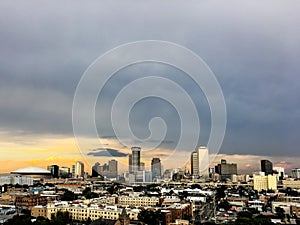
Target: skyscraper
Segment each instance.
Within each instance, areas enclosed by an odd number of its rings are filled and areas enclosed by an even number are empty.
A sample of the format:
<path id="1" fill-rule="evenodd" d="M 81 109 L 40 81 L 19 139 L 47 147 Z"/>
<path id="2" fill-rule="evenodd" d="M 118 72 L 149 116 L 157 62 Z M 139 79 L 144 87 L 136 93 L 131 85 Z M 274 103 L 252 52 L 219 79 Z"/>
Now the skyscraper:
<path id="1" fill-rule="evenodd" d="M 209 161 L 208 148 L 204 146 L 200 146 L 198 149 L 198 158 L 199 162 L 198 160 L 199 166 L 198 164 L 199 170 L 199 175 L 203 176 L 207 176 L 208 175 Z"/>
<path id="2" fill-rule="evenodd" d="M 133 171 L 132 170 L 132 154 L 128 154 L 128 159 L 129 171 L 130 175 Z"/>
<path id="3" fill-rule="evenodd" d="M 136 172 L 140 170 L 140 157 L 141 147 L 133 147 L 131 148 L 132 152 L 132 172 Z"/>
<path id="4" fill-rule="evenodd" d="M 92 177 L 98 177 L 100 174 L 100 164 L 101 163 L 97 162 L 93 165 L 95 166 L 92 166 Z"/>
<path id="5" fill-rule="evenodd" d="M 59 176 L 59 166 L 57 165 L 51 165 L 47 167 L 47 170 L 51 172 L 53 178 L 58 178 Z"/>
<path id="6" fill-rule="evenodd" d="M 83 179 L 84 175 L 84 165 L 81 161 L 77 161 L 75 164 L 75 165 L 72 166 L 72 177 L 76 178 L 80 178 L 82 177 Z"/>
<path id="7" fill-rule="evenodd" d="M 59 176 L 63 178 L 69 178 L 70 176 L 70 168 L 68 167 L 60 167 L 59 170 Z"/>
<path id="8" fill-rule="evenodd" d="M 194 175 L 199 175 L 199 167 L 198 158 L 198 154 L 195 150 L 195 152 L 192 152 L 191 155 L 191 174 Z"/>
<path id="9" fill-rule="evenodd" d="M 151 162 L 151 166 L 152 178 L 154 179 L 161 178 L 161 162 L 159 158 L 153 158 Z"/>
<path id="10" fill-rule="evenodd" d="M 191 171 L 192 175 L 194 175 L 207 176 L 208 174 L 209 161 L 208 148 L 204 146 L 200 146 L 197 150 L 191 153 Z"/>
<path id="11" fill-rule="evenodd" d="M 115 160 L 110 160 L 108 164 L 109 168 L 109 177 L 112 178 L 116 178 L 118 175 L 118 162 Z"/>
<path id="12" fill-rule="evenodd" d="M 266 176 L 270 174 L 272 175 L 273 173 L 273 166 L 272 162 L 271 162 L 268 160 L 261 160 L 261 171 L 265 173 Z"/>

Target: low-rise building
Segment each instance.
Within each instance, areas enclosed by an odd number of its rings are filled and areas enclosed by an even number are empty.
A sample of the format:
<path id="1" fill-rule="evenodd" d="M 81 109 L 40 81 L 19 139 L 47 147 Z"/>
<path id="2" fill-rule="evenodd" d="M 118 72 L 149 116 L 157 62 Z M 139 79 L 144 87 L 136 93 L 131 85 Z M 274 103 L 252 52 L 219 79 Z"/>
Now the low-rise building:
<path id="1" fill-rule="evenodd" d="M 29 209 L 37 205 L 46 205 L 48 201 L 46 196 L 33 195 L 29 195 L 23 196 L 25 195 L 20 195 L 15 197 L 15 205 L 18 207 L 25 208 L 29 208 Z"/>
<path id="2" fill-rule="evenodd" d="M 32 208 L 31 213 L 32 216 L 35 217 L 41 216 L 45 218 L 51 219 L 52 215 L 55 215 L 59 211 L 65 212 L 69 212 L 70 216 L 73 220 L 77 220 L 82 221 L 86 220 L 89 218 L 94 221 L 95 220 L 101 218 L 113 220 L 117 220 L 122 212 L 123 208 L 119 208 L 116 206 L 108 206 L 104 207 L 92 206 L 88 207 L 87 205 L 82 205 L 78 204 L 74 205 L 68 205 L 62 204 L 60 205 L 51 203 L 46 206 L 36 206 Z M 140 210 L 138 209 L 126 209 L 128 217 L 132 220 L 138 220 L 138 214 Z"/>
<path id="3" fill-rule="evenodd" d="M 162 203 L 163 202 L 163 198 L 155 197 L 143 197 L 125 196 L 119 196 L 117 201 L 119 205 L 124 205 L 141 206 L 156 206 Z"/>

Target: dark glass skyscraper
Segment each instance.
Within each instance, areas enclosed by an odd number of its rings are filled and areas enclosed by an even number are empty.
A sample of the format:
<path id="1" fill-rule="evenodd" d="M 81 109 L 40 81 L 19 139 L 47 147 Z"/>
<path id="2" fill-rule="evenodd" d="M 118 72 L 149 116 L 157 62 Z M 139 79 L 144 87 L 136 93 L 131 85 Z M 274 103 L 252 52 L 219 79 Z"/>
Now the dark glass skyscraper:
<path id="1" fill-rule="evenodd" d="M 51 165 L 47 167 L 47 170 L 49 170 L 54 178 L 58 178 L 59 176 L 59 166 L 57 165 Z"/>
<path id="2" fill-rule="evenodd" d="M 265 175 L 273 174 L 273 166 L 272 162 L 271 162 L 268 160 L 261 160 L 261 171 L 265 173 Z"/>
<path id="3" fill-rule="evenodd" d="M 140 157 L 141 147 L 133 147 L 131 148 L 132 152 L 132 172 L 136 172 L 140 170 Z"/>

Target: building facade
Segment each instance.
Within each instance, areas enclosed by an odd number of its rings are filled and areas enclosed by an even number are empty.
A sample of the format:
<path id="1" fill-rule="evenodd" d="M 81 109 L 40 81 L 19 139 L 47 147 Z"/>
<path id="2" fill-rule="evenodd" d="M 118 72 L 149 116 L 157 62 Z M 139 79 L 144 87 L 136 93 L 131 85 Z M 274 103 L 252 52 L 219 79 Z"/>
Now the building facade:
<path id="1" fill-rule="evenodd" d="M 273 173 L 273 166 L 272 162 L 271 162 L 268 160 L 261 160 L 261 171 L 265 173 L 266 176 L 270 174 L 272 175 Z"/>
<path id="2" fill-rule="evenodd" d="M 236 163 L 232 163 L 228 164 L 226 160 L 222 159 L 220 164 L 218 164 L 215 168 L 215 172 L 219 174 L 222 180 L 229 179 L 233 178 L 232 177 L 232 175 L 236 175 L 237 173 L 237 165 Z"/>
<path id="3" fill-rule="evenodd" d="M 81 161 L 77 161 L 72 167 L 72 177 L 75 178 L 83 178 L 84 176 L 84 165 Z"/>
<path id="4" fill-rule="evenodd" d="M 209 155 L 208 148 L 204 146 L 200 146 L 198 149 L 191 153 L 191 174 L 194 175 L 204 176 L 208 176 L 209 160 Z"/>
<path id="5" fill-rule="evenodd" d="M 161 177 L 161 162 L 159 158 L 153 158 L 151 162 L 151 167 L 152 177 L 153 181 L 155 179 L 160 179 Z"/>
<path id="6" fill-rule="evenodd" d="M 133 147 L 131 148 L 132 152 L 132 171 L 133 173 L 140 170 L 140 160 L 141 156 L 140 158 L 141 147 Z"/>
<path id="7" fill-rule="evenodd" d="M 53 178 L 58 178 L 59 176 L 59 166 L 57 165 L 50 165 L 47 167 L 47 171 L 48 169 L 51 173 Z"/>
<path id="8" fill-rule="evenodd" d="M 292 169 L 291 173 L 292 171 L 291 175 L 293 177 L 291 178 L 300 179 L 300 169 L 298 168 L 293 168 L 295 169 Z"/>
<path id="9" fill-rule="evenodd" d="M 265 176 L 257 175 L 259 176 L 255 175 L 253 177 L 253 185 L 254 185 L 253 189 L 258 191 L 265 190 L 277 190 L 277 180 L 276 176 L 272 175 Z"/>

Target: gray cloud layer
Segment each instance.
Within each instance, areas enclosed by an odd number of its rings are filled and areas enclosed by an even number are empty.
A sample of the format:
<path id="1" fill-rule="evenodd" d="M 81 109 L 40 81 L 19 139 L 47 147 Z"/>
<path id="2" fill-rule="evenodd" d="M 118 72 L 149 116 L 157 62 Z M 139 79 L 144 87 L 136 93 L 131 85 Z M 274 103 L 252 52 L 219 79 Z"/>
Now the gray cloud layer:
<path id="1" fill-rule="evenodd" d="M 76 87 L 84 71 L 97 57 L 113 47 L 131 41 L 154 39 L 170 41 L 186 46 L 202 57 L 216 74 L 224 93 L 228 114 L 227 131 L 221 153 L 277 155 L 299 155 L 300 93 L 299 61 L 300 55 L 300 16 L 298 12 L 300 2 L 290 1 L 227 1 L 223 3 L 218 1 L 192 1 L 188 3 L 180 1 L 164 2 L 155 1 L 147 2 L 114 1 L 103 3 L 95 1 L 83 4 L 76 2 L 65 6 L 59 1 L 49 1 L 41 3 L 40 1 L 1 1 L 0 8 L 0 129 L 13 133 L 20 130 L 37 135 L 46 134 L 72 135 L 72 102 Z M 199 94 L 199 90 L 180 72 L 157 65 L 142 65 L 126 69 L 108 84 L 97 108 L 97 122 L 101 129 L 101 135 L 106 136 L 114 135 L 109 122 L 109 108 L 114 97 L 123 85 L 146 70 L 156 74 L 164 73 L 166 77 L 171 77 L 176 73 L 175 80 L 187 89 L 197 104 L 201 121 L 202 135 L 199 144 L 205 144 L 209 135 L 210 117 L 204 97 Z M 153 99 L 143 102 L 133 111 L 134 121 L 132 125 L 136 133 L 143 137 L 149 135 L 148 124 L 150 118 L 155 115 L 165 118 L 169 128 L 167 140 L 177 141 L 178 137 L 178 116 L 173 108 Z M 170 142 L 170 148 L 175 146 Z"/>
<path id="2" fill-rule="evenodd" d="M 98 149 L 94 149 L 90 151 L 87 155 L 93 156 L 96 157 L 125 157 L 128 155 L 120 151 L 115 149 L 105 148 L 96 148 Z"/>

